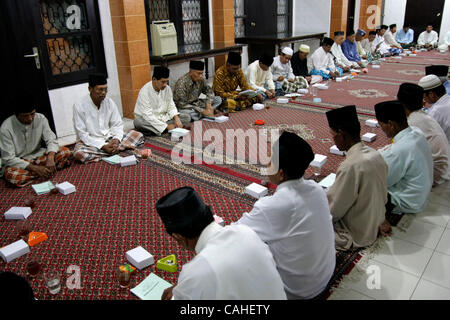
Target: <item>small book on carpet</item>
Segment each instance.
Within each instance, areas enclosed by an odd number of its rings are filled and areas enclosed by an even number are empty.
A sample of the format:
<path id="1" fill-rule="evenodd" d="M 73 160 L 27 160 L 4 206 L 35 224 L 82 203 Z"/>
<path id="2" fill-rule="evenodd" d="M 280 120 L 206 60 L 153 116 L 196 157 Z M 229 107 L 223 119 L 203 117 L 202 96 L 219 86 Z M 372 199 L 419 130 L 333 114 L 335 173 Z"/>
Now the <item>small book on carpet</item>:
<path id="1" fill-rule="evenodd" d="M 51 181 L 47 181 L 39 184 L 36 184 L 32 185 L 32 187 L 38 196 L 39 195 L 49 193 L 51 190 L 56 188 L 52 182 Z"/>
<path id="2" fill-rule="evenodd" d="M 334 173 L 330 173 L 329 175 L 319 182 L 319 186 L 320 184 L 324 189 L 328 190 L 334 183 L 336 178 L 336 174 Z"/>
<path id="3" fill-rule="evenodd" d="M 161 300 L 162 295 L 164 292 L 164 290 L 172 286 L 172 284 L 164 280 L 153 273 L 152 273 L 135 287 L 129 290 L 138 297 L 143 300 Z"/>
<path id="4" fill-rule="evenodd" d="M 121 157 L 122 156 L 116 155 L 112 155 L 114 156 L 106 157 L 102 158 L 102 160 L 110 164 L 115 165 L 120 163 Z"/>
<path id="5" fill-rule="evenodd" d="M 221 116 L 213 117 L 203 117 L 202 120 L 207 121 L 219 123 L 221 123 L 225 122 L 229 120 L 229 117 L 222 115 Z"/>
<path id="6" fill-rule="evenodd" d="M 238 94 L 241 96 L 241 95 L 245 95 L 246 97 L 251 98 L 255 97 L 259 94 L 256 91 L 252 90 L 244 90 L 246 91 L 242 91 Z"/>

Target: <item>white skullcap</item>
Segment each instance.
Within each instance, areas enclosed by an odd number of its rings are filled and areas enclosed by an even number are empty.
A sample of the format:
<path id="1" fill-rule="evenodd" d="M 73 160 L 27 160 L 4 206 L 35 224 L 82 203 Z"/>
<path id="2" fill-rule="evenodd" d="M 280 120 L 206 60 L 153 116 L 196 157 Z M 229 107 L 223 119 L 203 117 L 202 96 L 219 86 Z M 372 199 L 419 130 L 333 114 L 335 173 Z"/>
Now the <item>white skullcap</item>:
<path id="1" fill-rule="evenodd" d="M 309 45 L 301 44 L 299 48 L 299 51 L 306 53 L 309 53 L 310 51 L 310 47 L 308 46 Z"/>
<path id="2" fill-rule="evenodd" d="M 435 75 L 428 75 L 422 78 L 421 78 L 418 84 L 420 86 L 426 91 L 426 90 L 430 90 L 438 87 L 442 85 L 440 78 Z"/>
<path id="3" fill-rule="evenodd" d="M 292 56 L 293 54 L 293 50 L 289 47 L 285 47 L 282 49 L 282 53 L 288 55 Z"/>

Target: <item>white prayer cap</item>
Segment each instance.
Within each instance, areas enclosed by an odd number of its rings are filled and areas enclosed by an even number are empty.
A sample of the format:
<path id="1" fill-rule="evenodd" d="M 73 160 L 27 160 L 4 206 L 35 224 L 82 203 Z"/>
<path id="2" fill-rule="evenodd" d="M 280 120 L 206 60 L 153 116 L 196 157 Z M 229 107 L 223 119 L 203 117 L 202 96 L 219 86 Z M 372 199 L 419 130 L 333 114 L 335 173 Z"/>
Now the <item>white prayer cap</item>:
<path id="1" fill-rule="evenodd" d="M 440 78 L 435 75 L 431 74 L 433 75 L 428 75 L 420 79 L 419 83 L 417 84 L 420 86 L 425 90 L 430 90 L 438 87 L 442 85 Z"/>
<path id="2" fill-rule="evenodd" d="M 299 48 L 300 53 L 301 52 L 308 53 L 310 52 L 310 47 L 308 45 L 302 44 L 301 44 Z"/>
<path id="3" fill-rule="evenodd" d="M 283 54 L 292 56 L 293 54 L 293 50 L 289 47 L 284 47 L 282 50 L 282 52 Z"/>

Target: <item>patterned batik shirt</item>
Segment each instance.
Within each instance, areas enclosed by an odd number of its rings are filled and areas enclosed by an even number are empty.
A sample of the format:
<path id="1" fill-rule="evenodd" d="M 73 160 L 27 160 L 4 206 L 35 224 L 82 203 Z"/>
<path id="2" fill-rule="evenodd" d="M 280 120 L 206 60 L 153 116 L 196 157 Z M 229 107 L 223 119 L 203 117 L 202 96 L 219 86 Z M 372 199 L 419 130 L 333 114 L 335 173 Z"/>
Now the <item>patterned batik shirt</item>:
<path id="1" fill-rule="evenodd" d="M 216 95 L 220 96 L 221 98 L 234 99 L 238 96 L 238 92 L 236 90 L 239 86 L 242 91 L 247 90 L 256 90 L 249 86 L 241 68 L 236 74 L 232 74 L 227 71 L 226 65 L 222 65 L 216 72 L 214 78 L 213 85 L 213 89 Z"/>
<path id="2" fill-rule="evenodd" d="M 207 85 L 205 78 L 198 82 L 194 82 L 188 73 L 178 79 L 174 86 L 173 95 L 173 99 L 178 109 L 190 109 L 192 108 L 201 113 L 204 111 L 206 104 L 213 102 L 214 96 L 214 92 L 211 87 Z M 202 93 L 207 97 L 203 100 L 199 98 Z"/>

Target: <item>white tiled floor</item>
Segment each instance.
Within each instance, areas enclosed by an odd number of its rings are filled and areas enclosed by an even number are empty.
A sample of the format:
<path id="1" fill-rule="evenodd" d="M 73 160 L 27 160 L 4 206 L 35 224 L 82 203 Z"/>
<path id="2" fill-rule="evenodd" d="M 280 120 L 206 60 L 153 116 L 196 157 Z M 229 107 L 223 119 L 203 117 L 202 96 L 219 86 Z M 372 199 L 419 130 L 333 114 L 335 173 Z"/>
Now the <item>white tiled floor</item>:
<path id="1" fill-rule="evenodd" d="M 394 227 L 392 237 L 383 239 L 381 248 L 362 265 L 358 264 L 334 293 L 328 298 L 335 300 L 398 299 L 407 300 L 411 299 L 418 300 L 450 300 L 450 182 L 445 185 L 433 190 L 429 200 L 429 205 L 424 212 L 402 219 L 398 227 Z M 373 272 L 365 272 L 365 268 L 373 265 L 377 266 L 380 273 L 380 288 L 370 289 L 373 278 Z"/>

